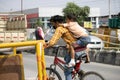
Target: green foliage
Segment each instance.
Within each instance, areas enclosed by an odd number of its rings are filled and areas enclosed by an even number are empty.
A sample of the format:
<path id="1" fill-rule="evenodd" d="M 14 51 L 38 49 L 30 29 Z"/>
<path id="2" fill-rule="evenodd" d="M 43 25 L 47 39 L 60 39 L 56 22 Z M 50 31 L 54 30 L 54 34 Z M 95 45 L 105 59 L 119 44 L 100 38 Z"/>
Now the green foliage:
<path id="1" fill-rule="evenodd" d="M 70 3 L 67 3 L 67 5 L 63 10 L 64 16 L 68 15 L 66 14 L 74 14 L 76 17 L 79 24 L 82 25 L 85 19 L 88 18 L 89 12 L 90 14 L 90 8 L 87 6 L 81 7 L 72 2 L 68 2 Z"/>
<path id="2" fill-rule="evenodd" d="M 40 19 L 37 19 L 36 24 L 35 22 L 35 26 L 41 26 L 42 28 L 43 25 Z"/>
<path id="3" fill-rule="evenodd" d="M 68 14 L 72 13 L 70 14 L 75 14 L 77 16 L 78 15 L 80 11 L 78 10 L 80 9 L 79 6 L 78 6 L 73 3 L 68 3 L 66 7 L 66 8 L 63 9 L 64 15 Z"/>

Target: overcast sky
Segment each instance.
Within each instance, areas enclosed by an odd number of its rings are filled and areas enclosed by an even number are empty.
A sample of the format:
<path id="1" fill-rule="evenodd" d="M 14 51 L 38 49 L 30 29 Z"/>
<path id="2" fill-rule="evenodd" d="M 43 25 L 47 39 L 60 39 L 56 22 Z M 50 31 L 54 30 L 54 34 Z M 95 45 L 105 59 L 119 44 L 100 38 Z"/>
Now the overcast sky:
<path id="1" fill-rule="evenodd" d="M 23 9 L 27 9 L 41 7 L 63 7 L 67 4 L 66 3 L 70 1 L 70 2 L 74 0 L 0 0 L 0 12 L 9 11 L 13 10 L 11 11 L 21 10 L 21 1 L 23 1 Z"/>
<path id="2" fill-rule="evenodd" d="M 41 7 L 65 7 L 66 5 L 66 3 L 71 2 L 75 2 L 77 4 L 82 6 L 83 5 L 88 3 L 92 1 L 94 4 L 94 2 L 98 2 L 100 0 L 0 0 L 0 12 L 4 12 L 8 11 L 6 12 L 12 11 L 16 11 L 21 10 L 21 1 L 23 1 L 23 9 L 27 9 Z"/>
<path id="3" fill-rule="evenodd" d="M 103 11 L 109 10 L 108 9 L 108 1 L 110 0 L 0 0 L 0 12 L 5 12 L 16 11 L 20 11 L 21 9 L 21 1 L 23 1 L 23 10 L 26 9 L 34 8 L 43 7 L 62 7 L 64 8 L 68 2 L 73 2 L 78 5 L 80 6 L 84 6 L 86 5 L 90 7 L 95 7 L 99 8 Z M 120 0 L 111 0 L 111 10 L 113 7 L 113 10 L 116 9 L 116 11 L 120 11 Z M 112 4 L 113 3 L 115 4 Z"/>

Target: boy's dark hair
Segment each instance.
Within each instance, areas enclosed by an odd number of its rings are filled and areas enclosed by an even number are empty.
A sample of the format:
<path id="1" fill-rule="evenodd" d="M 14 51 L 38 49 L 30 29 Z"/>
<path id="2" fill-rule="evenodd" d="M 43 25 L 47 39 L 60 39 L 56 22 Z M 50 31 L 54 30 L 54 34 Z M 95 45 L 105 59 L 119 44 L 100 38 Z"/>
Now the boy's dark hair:
<path id="1" fill-rule="evenodd" d="M 73 14 L 66 14 L 66 16 L 65 17 L 71 20 L 76 21 L 76 16 Z"/>
<path id="2" fill-rule="evenodd" d="M 49 21 L 52 22 L 53 22 L 53 17 L 52 15 Z"/>
<path id="3" fill-rule="evenodd" d="M 59 15 L 54 15 L 56 16 L 52 16 L 50 20 L 50 22 L 54 22 L 57 23 L 55 22 L 63 23 L 64 21 L 64 17 Z"/>

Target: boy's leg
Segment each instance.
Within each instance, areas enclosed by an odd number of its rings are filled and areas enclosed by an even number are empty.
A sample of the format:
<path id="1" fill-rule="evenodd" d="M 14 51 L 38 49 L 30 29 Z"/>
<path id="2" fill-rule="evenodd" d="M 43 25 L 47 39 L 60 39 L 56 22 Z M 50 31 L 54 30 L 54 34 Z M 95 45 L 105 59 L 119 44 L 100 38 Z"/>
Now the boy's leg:
<path id="1" fill-rule="evenodd" d="M 86 53 L 87 57 L 86 55 L 86 59 L 85 63 L 89 63 L 90 61 L 89 52 L 89 48 L 86 49 Z"/>
<path id="2" fill-rule="evenodd" d="M 75 64 L 75 53 L 74 49 L 72 45 L 70 45 L 70 50 L 71 60 L 68 65 L 70 67 L 74 66 Z"/>
<path id="3" fill-rule="evenodd" d="M 86 45 L 90 42 L 90 38 L 88 37 L 83 37 L 79 39 L 79 41 L 78 39 L 76 43 L 80 45 L 81 46 L 88 46 Z M 89 48 L 87 48 L 86 51 L 86 56 L 87 54 L 85 63 L 89 63 L 90 62 L 89 53 Z"/>
<path id="4" fill-rule="evenodd" d="M 65 73 L 65 80 L 72 80 L 72 75 L 70 71 L 68 70 L 67 72 L 67 70 L 63 73 Z"/>
<path id="5" fill-rule="evenodd" d="M 72 73 L 71 75 L 73 68 L 74 67 L 69 67 L 65 66 L 66 68 L 66 70 L 64 70 L 65 78 L 65 80 L 72 80 Z M 64 59 L 67 65 L 69 63 L 71 59 L 71 55 L 68 53 L 67 53 L 64 58 Z"/>

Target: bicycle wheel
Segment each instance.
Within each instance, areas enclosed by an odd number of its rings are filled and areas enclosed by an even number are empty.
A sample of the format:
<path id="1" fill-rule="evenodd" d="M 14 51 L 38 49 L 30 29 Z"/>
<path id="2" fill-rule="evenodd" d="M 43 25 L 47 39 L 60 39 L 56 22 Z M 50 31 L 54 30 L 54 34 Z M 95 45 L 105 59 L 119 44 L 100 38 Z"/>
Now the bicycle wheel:
<path id="1" fill-rule="evenodd" d="M 101 75 L 96 72 L 86 72 L 82 77 L 82 79 L 80 80 L 105 80 Z"/>
<path id="2" fill-rule="evenodd" d="M 46 71 L 49 78 L 49 80 L 62 80 L 62 79 L 58 72 L 55 70 L 51 68 L 46 68 Z"/>

